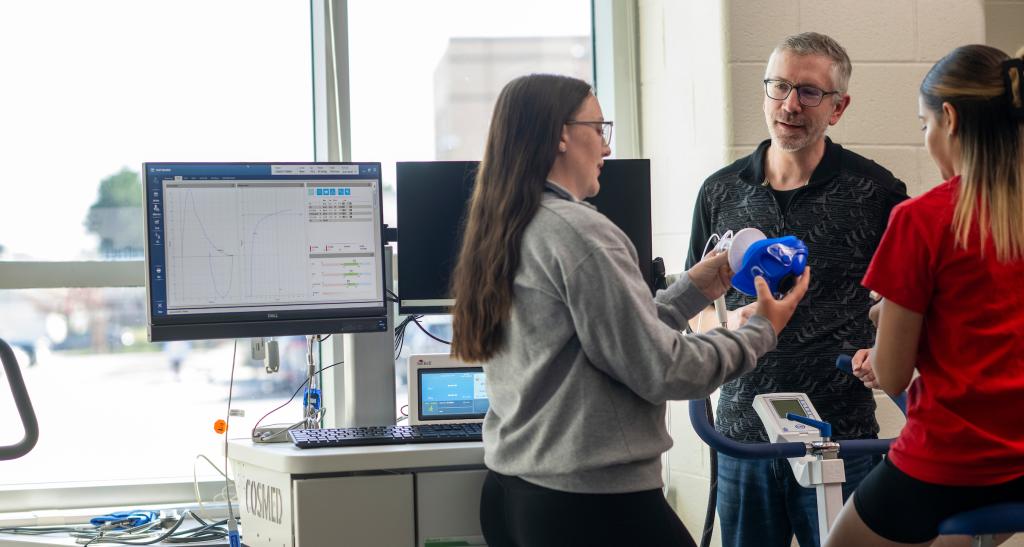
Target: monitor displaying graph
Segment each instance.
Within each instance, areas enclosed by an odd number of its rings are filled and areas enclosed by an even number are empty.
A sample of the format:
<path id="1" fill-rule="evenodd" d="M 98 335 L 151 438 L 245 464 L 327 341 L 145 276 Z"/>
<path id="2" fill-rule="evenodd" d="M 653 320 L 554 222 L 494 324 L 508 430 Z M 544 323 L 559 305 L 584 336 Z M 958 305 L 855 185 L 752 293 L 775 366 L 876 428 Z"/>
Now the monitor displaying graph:
<path id="1" fill-rule="evenodd" d="M 147 282 L 151 339 L 159 340 L 377 331 L 386 329 L 380 173 L 379 163 L 145 163 L 146 176 L 147 236 Z"/>

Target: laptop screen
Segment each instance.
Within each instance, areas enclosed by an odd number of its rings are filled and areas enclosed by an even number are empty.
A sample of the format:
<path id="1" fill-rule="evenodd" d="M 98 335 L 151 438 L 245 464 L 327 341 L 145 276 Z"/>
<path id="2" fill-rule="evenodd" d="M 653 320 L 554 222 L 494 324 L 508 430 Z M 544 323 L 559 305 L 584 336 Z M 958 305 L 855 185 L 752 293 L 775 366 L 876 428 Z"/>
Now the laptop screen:
<path id="1" fill-rule="evenodd" d="M 485 375 L 481 367 L 459 367 L 457 368 L 418 369 L 418 403 L 419 417 L 421 421 L 440 420 L 483 420 L 489 405 L 486 390 Z"/>

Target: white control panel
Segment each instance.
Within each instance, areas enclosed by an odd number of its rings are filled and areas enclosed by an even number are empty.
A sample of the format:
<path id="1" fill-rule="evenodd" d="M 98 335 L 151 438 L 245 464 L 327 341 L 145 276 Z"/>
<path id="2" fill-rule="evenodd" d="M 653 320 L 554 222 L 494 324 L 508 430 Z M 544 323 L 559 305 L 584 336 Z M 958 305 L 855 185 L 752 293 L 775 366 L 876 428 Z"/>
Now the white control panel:
<path id="1" fill-rule="evenodd" d="M 805 393 L 776 393 L 756 395 L 753 401 L 753 407 L 762 421 L 770 442 L 810 442 L 822 439 L 817 428 L 784 418 L 790 412 L 812 419 L 822 421 Z"/>

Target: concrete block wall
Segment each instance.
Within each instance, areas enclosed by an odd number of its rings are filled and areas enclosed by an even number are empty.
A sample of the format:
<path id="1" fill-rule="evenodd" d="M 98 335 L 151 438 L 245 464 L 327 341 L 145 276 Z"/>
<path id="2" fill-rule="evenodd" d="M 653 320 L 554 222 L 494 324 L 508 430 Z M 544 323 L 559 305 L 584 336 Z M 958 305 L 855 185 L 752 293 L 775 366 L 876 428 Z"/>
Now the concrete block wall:
<path id="1" fill-rule="evenodd" d="M 985 0 L 986 40 L 987 44 L 1001 49 L 1012 56 L 1019 48 L 1024 47 L 1024 0 Z"/>
<path id="2" fill-rule="evenodd" d="M 850 85 L 851 105 L 838 124 L 828 129 L 828 135 L 834 140 L 882 164 L 907 184 L 912 195 L 916 195 L 940 182 L 938 172 L 924 150 L 917 114 L 917 88 L 932 64 L 957 45 L 985 42 L 985 21 L 983 5 L 980 0 L 868 0 L 852 3 L 835 0 L 790 0 L 767 2 L 732 0 L 727 3 L 728 20 L 734 25 L 728 29 L 730 93 L 735 114 L 731 128 L 732 144 L 730 158 L 745 155 L 757 143 L 768 137 L 762 110 L 763 89 L 760 84 L 769 54 L 775 43 L 787 34 L 812 30 L 830 35 L 846 48 L 854 65 Z M 750 26 L 761 33 L 753 36 Z"/>
<path id="3" fill-rule="evenodd" d="M 762 110 L 763 74 L 771 50 L 786 35 L 811 30 L 831 35 L 847 49 L 854 66 L 850 86 L 851 106 L 838 125 L 829 129 L 832 139 L 888 168 L 906 183 L 913 196 L 941 182 L 938 172 L 924 148 L 917 113 L 917 90 L 923 76 L 934 62 L 958 45 L 986 42 L 986 26 L 993 27 L 993 39 L 1024 41 L 1024 0 L 785 0 L 638 0 L 639 11 L 641 111 L 644 148 L 641 155 L 652 159 L 654 255 L 664 257 L 669 273 L 682 270 L 688 245 L 694 199 L 704 178 L 728 163 L 749 153 L 768 134 Z M 706 508 L 709 466 L 706 448 L 690 428 L 686 403 L 670 404 L 670 430 L 676 444 L 666 457 L 670 500 L 692 534 L 699 539 Z M 902 426 L 902 415 L 878 391 L 879 415 L 883 436 L 894 436 Z M 1015 538 L 1005 545 L 1024 547 L 1024 539 Z M 992 44 L 1007 51 L 1010 45 Z"/>
<path id="4" fill-rule="evenodd" d="M 641 56 L 641 101 L 643 156 L 652 159 L 653 209 L 654 255 L 665 259 L 668 272 L 679 272 L 683 269 L 695 191 L 705 176 L 721 166 L 727 145 L 727 96 L 724 70 L 721 60 L 726 52 L 720 29 L 723 24 L 723 6 L 717 2 L 667 0 L 639 0 L 639 36 Z"/>

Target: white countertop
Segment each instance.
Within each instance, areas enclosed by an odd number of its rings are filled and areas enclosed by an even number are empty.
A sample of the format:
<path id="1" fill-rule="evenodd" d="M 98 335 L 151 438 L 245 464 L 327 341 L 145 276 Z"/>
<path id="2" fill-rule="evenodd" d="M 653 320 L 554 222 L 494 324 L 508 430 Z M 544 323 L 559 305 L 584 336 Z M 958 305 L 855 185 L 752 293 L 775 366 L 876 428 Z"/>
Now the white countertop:
<path id="1" fill-rule="evenodd" d="M 256 444 L 247 438 L 230 440 L 228 444 L 229 459 L 274 471 L 295 474 L 340 473 L 362 471 L 415 469 L 462 466 L 483 466 L 483 442 L 420 443 L 383 446 L 361 446 L 357 447 L 300 449 L 289 443 Z"/>

